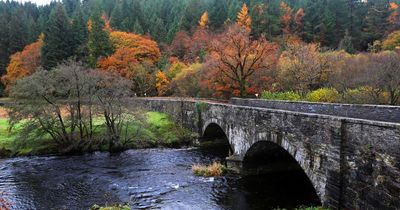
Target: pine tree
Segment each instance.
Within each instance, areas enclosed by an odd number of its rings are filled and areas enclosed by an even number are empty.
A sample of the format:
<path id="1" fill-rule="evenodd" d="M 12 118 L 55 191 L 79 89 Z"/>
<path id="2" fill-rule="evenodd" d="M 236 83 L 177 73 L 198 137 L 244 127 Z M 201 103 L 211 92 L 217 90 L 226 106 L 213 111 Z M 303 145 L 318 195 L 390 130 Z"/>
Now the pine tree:
<path id="1" fill-rule="evenodd" d="M 144 31 L 138 19 L 137 18 L 134 24 L 132 32 L 138 34 L 144 34 Z"/>
<path id="2" fill-rule="evenodd" d="M 8 24 L 8 51 L 9 55 L 10 55 L 18 51 L 21 51 L 25 45 L 26 45 L 28 40 L 27 31 L 26 25 L 24 21 L 26 21 L 25 15 L 21 9 L 19 9 L 11 14 L 10 21 Z"/>
<path id="3" fill-rule="evenodd" d="M 341 41 L 340 41 L 339 45 L 339 49 L 342 50 L 346 51 L 347 52 L 352 54 L 356 52 L 355 51 L 354 46 L 352 42 L 352 38 L 349 34 L 349 31 L 347 31 L 346 30 L 345 35 Z"/>
<path id="4" fill-rule="evenodd" d="M 63 5 L 59 2 L 53 10 L 51 14 L 48 22 L 47 27 L 44 33 L 44 43 L 42 48 L 41 61 L 43 67 L 48 70 L 56 66 L 57 64 L 71 56 L 72 56 L 71 39 L 71 28 L 69 19 Z"/>
<path id="5" fill-rule="evenodd" d="M 110 23 L 111 27 L 117 30 L 123 30 L 123 28 L 122 23 L 124 19 L 124 15 L 122 9 L 122 3 L 117 3 L 112 11 L 110 18 Z"/>
<path id="6" fill-rule="evenodd" d="M 9 45 L 8 36 L 8 22 L 7 18 L 5 14 L 0 14 L 0 49 L 3 49 L 1 50 L 0 51 L 0 75 L 2 75 L 4 73 L 8 63 L 9 59 L 8 47 Z"/>
<path id="7" fill-rule="evenodd" d="M 79 60 L 84 60 L 87 55 L 87 50 L 86 45 L 88 37 L 88 33 L 86 24 L 82 13 L 81 6 L 82 5 L 78 4 L 76 10 L 75 8 L 75 13 L 72 22 L 72 27 L 71 31 L 72 35 L 72 41 L 71 45 L 72 51 L 74 55 Z"/>
<path id="8" fill-rule="evenodd" d="M 214 2 L 211 7 L 210 9 L 209 20 L 209 24 L 212 30 L 222 29 L 220 28 L 222 28 L 225 21 L 227 20 L 228 16 L 228 8 L 227 1 L 225 0 L 214 0 Z"/>
<path id="9" fill-rule="evenodd" d="M 97 61 L 99 57 L 103 56 L 107 56 L 112 53 L 113 49 L 109 39 L 109 32 L 105 30 L 104 31 L 105 23 L 101 17 L 100 10 L 97 5 L 96 8 L 94 8 L 88 24 L 88 31 L 89 31 L 87 47 L 88 49 L 88 62 L 91 67 L 96 67 Z"/>

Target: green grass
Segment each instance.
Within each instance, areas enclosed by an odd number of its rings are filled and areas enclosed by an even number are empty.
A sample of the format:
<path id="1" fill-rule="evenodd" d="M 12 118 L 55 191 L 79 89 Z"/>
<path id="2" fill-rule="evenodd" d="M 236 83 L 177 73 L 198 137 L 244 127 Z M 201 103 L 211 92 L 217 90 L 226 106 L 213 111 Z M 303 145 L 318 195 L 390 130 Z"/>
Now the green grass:
<path id="1" fill-rule="evenodd" d="M 121 141 L 129 140 L 125 147 L 127 148 L 144 148 L 161 146 L 166 147 L 178 147 L 189 144 L 194 136 L 194 134 L 173 122 L 167 114 L 156 112 L 147 112 L 133 115 L 126 115 L 129 121 L 121 136 Z M 10 132 L 7 118 L 0 118 L 0 156 L 5 155 L 34 155 L 54 153 L 58 153 L 57 145 L 52 141 L 50 137 L 45 135 L 39 138 L 32 136 L 25 136 L 22 138 L 19 134 L 23 126 L 23 122 L 16 124 Z M 101 116 L 94 119 L 94 124 L 99 127 L 95 131 L 95 135 L 102 136 L 106 132 L 106 128 L 104 125 L 104 120 Z M 93 148 L 96 150 L 108 150 L 108 146 L 106 142 Z M 1 154 L 6 152 L 7 150 L 7 154 Z"/>

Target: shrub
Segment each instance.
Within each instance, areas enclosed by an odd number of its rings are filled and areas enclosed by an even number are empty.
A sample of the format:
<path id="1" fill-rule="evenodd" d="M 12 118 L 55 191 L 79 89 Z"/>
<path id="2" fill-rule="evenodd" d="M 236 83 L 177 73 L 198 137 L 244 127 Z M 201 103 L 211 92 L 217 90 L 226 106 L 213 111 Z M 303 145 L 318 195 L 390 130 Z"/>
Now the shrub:
<path id="1" fill-rule="evenodd" d="M 344 93 L 342 98 L 342 102 L 345 103 L 366 104 L 386 104 L 389 99 L 388 93 L 384 91 L 370 87 L 361 87 L 359 88 L 351 89 L 347 89 Z"/>
<path id="2" fill-rule="evenodd" d="M 340 94 L 339 93 L 336 89 L 332 88 L 321 88 L 307 94 L 306 99 L 308 100 L 306 101 L 317 102 L 326 102 L 330 103 L 334 102 L 338 102 L 340 98 Z"/>
<path id="3" fill-rule="evenodd" d="M 217 176 L 221 176 L 227 172 L 227 168 L 225 166 L 218 162 L 213 162 L 213 164 L 207 166 L 199 164 L 195 164 L 192 166 L 192 170 L 195 175 L 200 176 L 213 177 Z"/>
<path id="4" fill-rule="evenodd" d="M 261 98 L 263 99 L 278 100 L 301 101 L 301 96 L 297 93 L 292 91 L 282 92 L 275 92 L 265 91 L 261 94 Z"/>
<path id="5" fill-rule="evenodd" d="M 101 207 L 101 206 L 94 204 L 96 205 L 94 205 L 89 209 L 92 210 L 129 210 L 131 209 L 129 205 L 124 205 L 120 204 L 111 206 Z"/>

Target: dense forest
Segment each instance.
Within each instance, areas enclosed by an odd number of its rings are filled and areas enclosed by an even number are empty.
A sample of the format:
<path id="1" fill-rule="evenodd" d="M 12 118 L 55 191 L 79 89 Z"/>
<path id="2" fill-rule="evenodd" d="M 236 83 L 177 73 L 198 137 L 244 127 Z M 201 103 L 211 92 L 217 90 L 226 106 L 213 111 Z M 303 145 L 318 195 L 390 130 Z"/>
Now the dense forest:
<path id="1" fill-rule="evenodd" d="M 210 97 L 229 97 L 233 95 L 258 95 L 264 92 L 264 97 L 273 97 L 276 92 L 293 91 L 284 94 L 304 97 L 308 92 L 323 88 L 329 92 L 345 98 L 345 92 L 349 90 L 361 92 L 368 90 L 374 99 L 360 102 L 397 104 L 399 83 L 386 87 L 387 81 L 383 82 L 385 76 L 391 78 L 390 82 L 395 82 L 392 76 L 382 75 L 382 71 L 371 72 L 374 66 L 380 70 L 386 68 L 392 75 L 397 68 L 396 63 L 388 67 L 376 66 L 398 58 L 398 53 L 381 52 L 386 49 L 395 52 L 400 42 L 400 0 L 204 0 L 64 0 L 43 6 L 27 3 L 22 4 L 14 1 L 0 1 L 0 72 L 7 94 L 11 86 L 20 78 L 31 74 L 39 68 L 50 70 L 69 58 L 87 63 L 90 67 L 112 72 L 129 79 L 134 83 L 135 95 L 176 95 Z M 363 77 L 367 75 L 378 74 L 379 82 Z"/>

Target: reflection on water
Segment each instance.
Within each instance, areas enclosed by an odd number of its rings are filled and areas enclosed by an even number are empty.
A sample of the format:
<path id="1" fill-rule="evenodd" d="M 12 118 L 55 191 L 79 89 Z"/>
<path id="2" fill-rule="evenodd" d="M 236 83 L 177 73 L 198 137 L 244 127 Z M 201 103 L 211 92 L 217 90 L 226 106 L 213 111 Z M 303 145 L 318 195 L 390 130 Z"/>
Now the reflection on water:
<path id="1" fill-rule="evenodd" d="M 254 176 L 243 178 L 232 176 L 217 178 L 203 178 L 194 176 L 191 171 L 191 164 L 196 163 L 210 163 L 216 159 L 220 159 L 217 155 L 193 149 L 178 150 L 166 149 L 147 149 L 145 150 L 131 150 L 115 155 L 100 152 L 81 156 L 59 157 L 28 157 L 0 160 L 0 190 L 7 193 L 6 197 L 14 204 L 13 209 L 87 209 L 93 204 L 129 203 L 133 209 L 262 209 L 272 209 L 279 206 L 289 208 L 303 204 L 308 205 L 319 203 L 308 196 L 309 186 L 305 183 L 301 174 L 278 174 L 259 177 Z"/>

